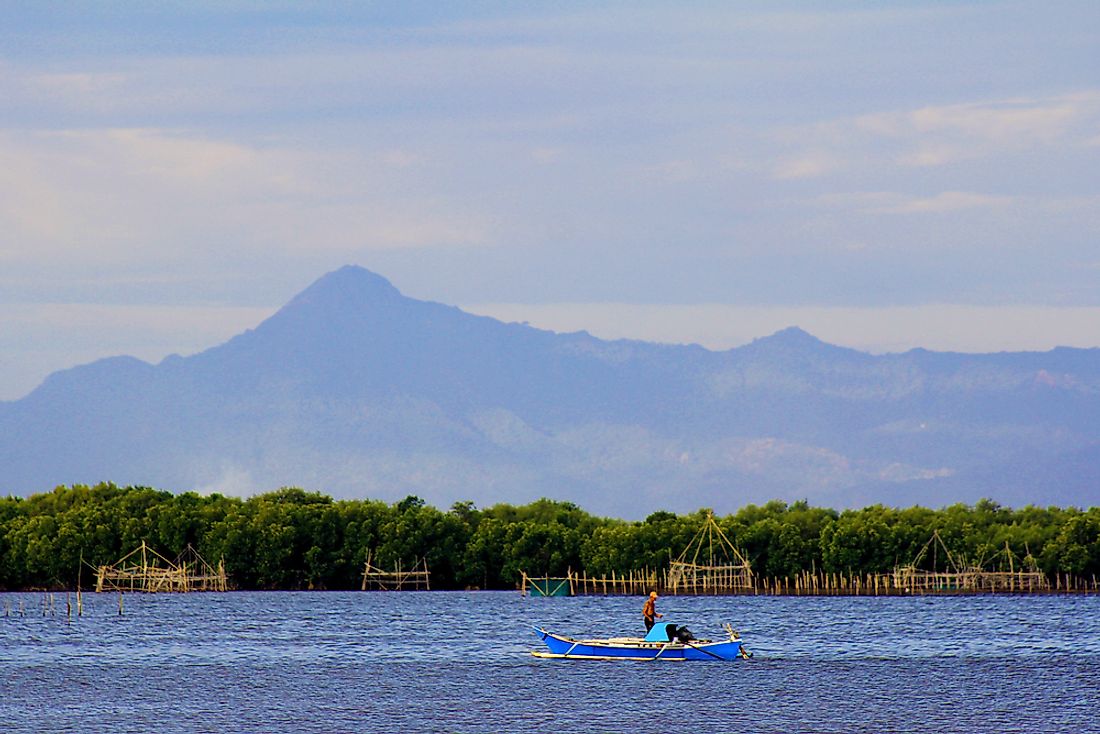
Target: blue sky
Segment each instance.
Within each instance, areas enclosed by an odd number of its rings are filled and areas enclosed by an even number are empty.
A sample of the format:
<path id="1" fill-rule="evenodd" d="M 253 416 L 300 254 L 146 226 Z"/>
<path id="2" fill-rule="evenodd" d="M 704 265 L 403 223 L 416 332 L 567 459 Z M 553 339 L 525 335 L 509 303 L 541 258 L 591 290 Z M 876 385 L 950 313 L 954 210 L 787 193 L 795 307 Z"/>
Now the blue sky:
<path id="1" fill-rule="evenodd" d="M 253 325 L 323 273 L 350 262 L 378 271 L 408 294 L 560 330 L 730 347 L 795 323 L 831 342 L 879 352 L 921 347 L 968 351 L 1100 345 L 1100 4 L 1088 2 L 709 3 L 608 3 L 76 3 L 0 3 L 0 381 L 0 399 L 20 398 L 51 371 L 119 352 L 149 359 L 201 350 Z"/>

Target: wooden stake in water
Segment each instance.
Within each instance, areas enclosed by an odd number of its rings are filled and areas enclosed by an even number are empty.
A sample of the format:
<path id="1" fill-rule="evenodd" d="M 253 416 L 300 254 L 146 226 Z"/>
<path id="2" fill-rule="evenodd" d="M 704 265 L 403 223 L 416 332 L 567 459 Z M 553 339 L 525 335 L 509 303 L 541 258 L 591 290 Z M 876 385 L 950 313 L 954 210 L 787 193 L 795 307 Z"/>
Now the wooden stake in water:
<path id="1" fill-rule="evenodd" d="M 118 599 L 118 614 L 121 616 L 123 613 L 123 594 L 120 589 Z"/>
<path id="2" fill-rule="evenodd" d="M 78 567 L 78 576 L 76 590 L 76 597 L 77 615 L 79 618 L 82 614 L 81 580 L 83 561 L 83 553 L 81 549 L 80 555 L 80 559 Z"/>

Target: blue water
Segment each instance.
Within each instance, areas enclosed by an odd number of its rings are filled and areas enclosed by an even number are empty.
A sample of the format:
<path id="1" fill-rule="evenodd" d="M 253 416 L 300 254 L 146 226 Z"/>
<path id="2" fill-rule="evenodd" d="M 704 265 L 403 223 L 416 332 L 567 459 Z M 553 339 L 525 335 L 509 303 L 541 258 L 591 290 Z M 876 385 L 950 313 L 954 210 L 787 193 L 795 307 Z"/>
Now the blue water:
<path id="1" fill-rule="evenodd" d="M 511 592 L 245 593 L 125 596 L 121 617 L 116 594 L 85 594 L 85 616 L 68 620 L 64 595 L 54 596 L 56 612 L 43 614 L 43 594 L 0 594 L 0 730 L 7 732 L 568 732 L 1100 732 L 1100 597 L 814 598 L 731 597 L 662 599 L 658 609 L 702 637 L 719 633 L 721 622 L 732 622 L 756 657 L 741 662 L 612 662 L 540 660 L 528 654 L 540 644 L 530 624 L 572 635 L 604 636 L 640 633 L 641 597 L 533 599 Z"/>

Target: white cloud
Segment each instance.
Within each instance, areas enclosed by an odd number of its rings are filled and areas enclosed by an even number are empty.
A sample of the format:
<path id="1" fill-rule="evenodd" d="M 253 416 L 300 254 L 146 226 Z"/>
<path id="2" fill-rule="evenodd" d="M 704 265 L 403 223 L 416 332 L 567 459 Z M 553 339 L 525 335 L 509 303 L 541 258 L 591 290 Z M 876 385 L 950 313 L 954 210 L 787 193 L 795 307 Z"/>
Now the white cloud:
<path id="1" fill-rule="evenodd" d="M 953 469 L 944 467 L 933 469 L 921 468 L 899 463 L 892 463 L 880 469 L 877 475 L 879 479 L 892 482 L 909 482 L 915 480 L 928 480 L 952 476 L 956 473 Z"/>
<path id="2" fill-rule="evenodd" d="M 912 110 L 886 112 L 861 116 L 853 120 L 856 129 L 884 137 L 909 137 L 914 134 L 927 135 L 944 133 L 964 135 L 971 138 L 998 141 L 1028 142 L 1038 140 L 1055 141 L 1077 122 L 1095 115 L 1100 107 L 1100 93 L 1087 91 L 1076 94 L 1039 99 L 1004 100 L 939 106 L 928 106 Z"/>
<path id="3" fill-rule="evenodd" d="M 784 180 L 791 180 L 816 178 L 833 172 L 840 167 L 837 157 L 829 154 L 813 153 L 785 159 L 777 163 L 772 173 L 773 178 Z"/>
<path id="4" fill-rule="evenodd" d="M 410 191 L 408 181 L 422 175 L 427 164 L 419 153 L 390 148 L 340 151 L 287 148 L 214 139 L 184 131 L 153 129 L 104 129 L 36 133 L 0 132 L 0 227 L 5 233 L 0 258 L 10 263 L 45 264 L 59 257 L 91 263 L 166 261 L 187 262 L 225 250 L 228 242 L 234 251 L 293 253 L 431 246 L 478 246 L 492 240 L 492 219 L 465 202 L 453 201 L 439 190 Z"/>
<path id="5" fill-rule="evenodd" d="M 106 165 L 118 172 L 144 181 L 157 180 L 167 183 L 182 182 L 186 186 L 217 187 L 222 194 L 235 173 L 261 167 L 263 152 L 256 148 L 222 141 L 192 137 L 183 132 L 152 129 L 108 129 L 89 131 L 67 131 L 41 134 L 47 146 L 51 137 L 71 144 L 71 149 L 86 156 L 93 156 L 93 165 Z"/>
<path id="6" fill-rule="evenodd" d="M 906 166 L 917 167 L 934 167 L 943 166 L 959 160 L 963 160 L 973 155 L 973 150 L 963 146 L 940 143 L 935 144 L 921 143 L 908 151 L 899 153 L 896 158 L 896 162 Z"/>
<path id="7" fill-rule="evenodd" d="M 929 196 L 916 196 L 899 192 L 870 191 L 828 194 L 817 197 L 816 204 L 827 212 L 833 210 L 862 215 L 933 215 L 964 215 L 972 228 L 978 217 L 984 216 L 1003 230 L 1010 232 L 1022 222 L 1042 222 L 1054 232 L 1070 225 L 1077 233 L 1100 232 L 1100 196 L 1013 196 L 963 191 L 945 191 Z M 867 242 L 857 242 L 854 249 L 867 249 Z M 1036 245 L 1034 241 L 1028 239 L 1021 242 L 1024 247 Z M 1001 240 L 1001 246 L 1005 246 L 1010 240 Z M 920 246 L 927 247 L 927 242 Z"/>
<path id="8" fill-rule="evenodd" d="M 1038 100 L 1009 100 L 1001 102 L 969 104 L 921 108 L 908 115 L 907 123 L 915 131 L 922 134 L 945 132 L 961 133 L 970 137 L 1003 142 L 1051 142 L 1061 137 L 1075 121 L 1096 108 L 1096 94 Z"/>
<path id="9" fill-rule="evenodd" d="M 52 104 L 61 103 L 74 108 L 102 111 L 109 110 L 119 95 L 125 92 L 126 88 L 134 83 L 135 77 L 132 73 L 115 72 L 81 71 L 77 72 L 45 73 L 33 73 L 22 75 L 19 81 L 25 93 L 41 102 Z"/>
<path id="10" fill-rule="evenodd" d="M 758 154 L 772 157 L 771 175 L 778 179 L 799 179 L 860 171 L 867 178 L 901 177 L 909 174 L 895 171 L 897 167 L 934 169 L 962 162 L 983 161 L 983 165 L 1014 160 L 1040 160 L 1064 155 L 1072 156 L 1096 147 L 1096 130 L 1100 125 L 1100 90 L 1084 90 L 1078 93 L 1028 99 L 982 100 L 967 103 L 892 110 L 777 127 L 769 131 L 760 142 Z M 1042 150 L 1042 158 L 1033 158 Z"/>
<path id="11" fill-rule="evenodd" d="M 886 213 L 910 214 L 956 212 L 971 209 L 1002 208 L 1009 206 L 1013 203 L 1014 197 L 985 195 L 971 192 L 955 191 L 946 191 L 932 197 L 922 198 L 907 197 L 903 200 L 895 204 L 881 207 L 874 211 Z"/>
<path id="12" fill-rule="evenodd" d="M 198 494 L 203 495 L 220 494 L 224 496 L 241 497 L 248 497 L 264 491 L 272 491 L 272 487 L 259 484 L 248 469 L 232 464 L 224 464 L 213 470 L 206 461 L 193 466 L 191 474 L 198 478 L 199 485 L 193 490 Z"/>
<path id="13" fill-rule="evenodd" d="M 893 140 L 899 147 L 895 160 L 903 165 L 920 166 L 941 166 L 958 161 L 1029 150 L 1038 145 L 1070 148 L 1087 146 L 1090 134 L 1100 122 L 1100 91 L 1087 90 L 1076 94 L 1030 99 L 1014 99 L 939 106 L 928 106 L 913 110 L 896 111 L 860 116 L 852 121 L 853 130 L 875 137 Z"/>

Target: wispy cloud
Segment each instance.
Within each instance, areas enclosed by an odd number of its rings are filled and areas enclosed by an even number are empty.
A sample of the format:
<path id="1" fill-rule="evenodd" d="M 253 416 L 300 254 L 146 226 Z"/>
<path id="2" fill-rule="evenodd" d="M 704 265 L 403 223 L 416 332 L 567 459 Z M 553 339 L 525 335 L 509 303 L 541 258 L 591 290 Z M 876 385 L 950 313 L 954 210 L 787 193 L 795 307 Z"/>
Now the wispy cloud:
<path id="1" fill-rule="evenodd" d="M 916 166 L 935 166 L 1008 152 L 1027 150 L 1037 146 L 1080 147 L 1088 144 L 1088 137 L 1100 121 L 1100 91 L 1086 90 L 1076 94 L 1034 99 L 1015 99 L 918 108 L 914 110 L 891 112 L 862 116 L 854 120 L 854 129 L 876 137 L 895 140 L 900 146 L 896 159 L 899 163 Z"/>
<path id="2" fill-rule="evenodd" d="M 828 153 L 809 153 L 781 160 L 776 164 L 772 172 L 772 177 L 781 180 L 792 180 L 816 178 L 834 172 L 841 167 L 838 157 Z"/>
<path id="3" fill-rule="evenodd" d="M 871 210 L 883 213 L 911 214 L 955 212 L 973 209 L 1003 208 L 1012 205 L 1014 197 L 985 195 L 977 193 L 960 191 L 946 191 L 931 197 L 921 198 L 908 197 L 892 205 L 883 206 Z"/>
<path id="4" fill-rule="evenodd" d="M 824 194 L 817 198 L 817 204 L 824 209 L 873 214 L 931 215 L 974 212 L 1004 215 L 1010 211 L 1015 216 L 1046 217 L 1050 222 L 1056 217 L 1076 220 L 1085 231 L 1094 229 L 1100 222 L 1100 196 L 1013 196 L 965 191 L 944 191 L 928 196 L 889 191 L 869 191 Z"/>
<path id="5" fill-rule="evenodd" d="M 850 117 L 840 117 L 791 126 L 781 126 L 769 131 L 761 149 L 774 157 L 772 176 L 779 179 L 794 179 L 859 171 L 863 176 L 888 175 L 897 167 L 936 168 L 977 161 L 998 162 L 1035 156 L 1040 149 L 1050 155 L 1067 155 L 1096 146 L 1096 130 L 1100 125 L 1100 90 L 1086 89 L 1076 93 L 1029 99 L 979 100 L 968 103 L 889 110 Z"/>
<path id="6" fill-rule="evenodd" d="M 161 260 L 170 252 L 184 261 L 232 241 L 235 250 L 302 252 L 433 246 L 478 246 L 492 240 L 491 219 L 464 202 L 449 200 L 440 190 L 411 191 L 407 182 L 432 166 L 419 154 L 392 148 L 337 151 L 237 142 L 179 130 L 128 128 L 0 134 L 0 220 L 6 235 L 0 257 L 7 261 L 32 262 L 61 255 L 91 262 L 140 261 L 144 253 Z M 395 184 L 405 189 L 395 196 Z M 156 250 L 144 249 L 155 241 Z"/>

